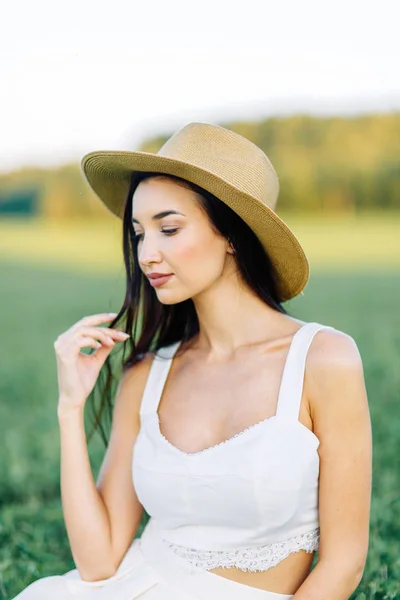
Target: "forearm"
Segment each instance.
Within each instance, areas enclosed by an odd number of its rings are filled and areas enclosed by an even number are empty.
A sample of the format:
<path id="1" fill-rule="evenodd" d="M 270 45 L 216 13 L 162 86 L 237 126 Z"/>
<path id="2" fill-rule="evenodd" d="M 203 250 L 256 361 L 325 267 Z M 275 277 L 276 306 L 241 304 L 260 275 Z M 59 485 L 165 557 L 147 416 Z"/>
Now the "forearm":
<path id="1" fill-rule="evenodd" d="M 107 510 L 96 486 L 91 469 L 84 426 L 84 413 L 80 411 L 58 416 L 61 443 L 60 470 L 61 496 L 65 522 L 72 554 L 77 568 L 82 579 L 89 581 L 105 579 L 112 575 L 115 569 L 112 561 L 111 531 Z"/>
<path id="2" fill-rule="evenodd" d="M 362 572 L 354 568 L 349 564 L 334 563 L 328 560 L 318 562 L 314 568 L 293 596 L 293 600 L 348 600 L 359 584 L 362 577 Z"/>

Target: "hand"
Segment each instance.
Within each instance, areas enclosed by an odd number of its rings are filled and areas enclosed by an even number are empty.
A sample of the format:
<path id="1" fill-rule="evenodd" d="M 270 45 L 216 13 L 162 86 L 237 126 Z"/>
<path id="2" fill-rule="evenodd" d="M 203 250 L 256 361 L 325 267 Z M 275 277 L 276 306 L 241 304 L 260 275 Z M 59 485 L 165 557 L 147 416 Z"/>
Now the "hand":
<path id="1" fill-rule="evenodd" d="M 101 323 L 112 321 L 113 314 L 108 313 L 85 316 L 66 331 L 59 335 L 54 344 L 57 363 L 59 395 L 58 413 L 78 409 L 83 409 L 86 401 L 95 384 L 103 364 L 117 341 L 125 341 L 130 336 L 119 330 L 103 327 L 96 327 Z M 87 346 L 95 348 L 96 352 L 90 355 L 82 353 L 80 349 Z"/>

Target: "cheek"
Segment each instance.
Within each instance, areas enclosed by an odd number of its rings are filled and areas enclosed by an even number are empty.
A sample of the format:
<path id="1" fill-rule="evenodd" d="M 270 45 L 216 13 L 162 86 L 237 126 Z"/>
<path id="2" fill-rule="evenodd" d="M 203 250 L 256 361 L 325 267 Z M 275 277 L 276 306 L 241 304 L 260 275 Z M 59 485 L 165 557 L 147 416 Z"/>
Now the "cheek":
<path id="1" fill-rule="evenodd" d="M 174 254 L 174 258 L 176 258 L 183 267 L 187 264 L 199 260 L 201 256 L 201 245 L 195 240 L 187 236 L 185 240 L 182 240 L 182 243 L 179 243 L 175 249 Z"/>
<path id="2" fill-rule="evenodd" d="M 203 275 L 207 278 L 214 276 L 218 276 L 223 268 L 225 257 L 225 247 L 223 243 L 214 236 L 207 235 L 201 237 L 188 235 L 185 240 L 174 249 L 174 260 L 177 272 L 184 274 L 185 279 L 191 279 L 199 281 Z"/>

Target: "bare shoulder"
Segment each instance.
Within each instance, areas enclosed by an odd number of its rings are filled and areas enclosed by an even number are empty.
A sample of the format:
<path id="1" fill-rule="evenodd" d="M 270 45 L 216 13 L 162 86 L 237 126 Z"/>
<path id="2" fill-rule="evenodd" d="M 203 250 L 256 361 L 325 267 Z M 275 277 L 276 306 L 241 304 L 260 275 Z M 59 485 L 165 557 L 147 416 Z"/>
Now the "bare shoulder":
<path id="1" fill-rule="evenodd" d="M 356 342 L 352 336 L 338 329 L 333 329 L 325 328 L 319 330 L 315 335 L 309 350 L 307 358 L 307 369 L 315 375 L 326 375 L 326 372 L 332 369 L 342 369 L 350 371 L 354 369 L 362 369 L 362 359 Z"/>
<path id="2" fill-rule="evenodd" d="M 132 385 L 135 380 L 136 382 L 146 380 L 155 354 L 154 352 L 147 352 L 141 359 L 130 368 L 126 369 L 120 381 L 119 386 L 124 388 Z"/>
<path id="3" fill-rule="evenodd" d="M 306 371 L 305 386 L 311 415 L 316 433 L 325 429 L 333 431 L 332 423 L 349 422 L 362 412 L 365 418 L 368 414 L 368 402 L 365 384 L 362 358 L 356 342 L 352 336 L 342 331 L 335 329 L 321 329 L 315 335 L 308 352 L 306 363 Z"/>
<path id="4" fill-rule="evenodd" d="M 147 352 L 138 362 L 124 372 L 119 382 L 116 395 L 114 412 L 129 412 L 130 417 L 135 416 L 135 421 L 139 424 L 139 416 L 140 406 L 144 390 L 154 356 L 154 352 Z"/>

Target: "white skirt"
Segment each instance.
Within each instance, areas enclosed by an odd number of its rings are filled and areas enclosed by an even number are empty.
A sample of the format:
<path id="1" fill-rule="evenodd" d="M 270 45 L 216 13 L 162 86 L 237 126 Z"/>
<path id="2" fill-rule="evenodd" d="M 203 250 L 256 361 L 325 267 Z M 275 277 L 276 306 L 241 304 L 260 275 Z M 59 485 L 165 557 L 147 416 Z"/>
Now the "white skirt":
<path id="1" fill-rule="evenodd" d="M 69 571 L 62 575 L 44 577 L 30 584 L 12 600 L 164 600 L 290 600 L 294 594 L 282 594 L 264 590 L 236 582 L 211 572 L 197 569 L 175 554 L 157 535 L 150 518 L 140 538 L 134 539 L 114 575 L 108 579 L 92 582 L 82 580 L 77 569 Z"/>

